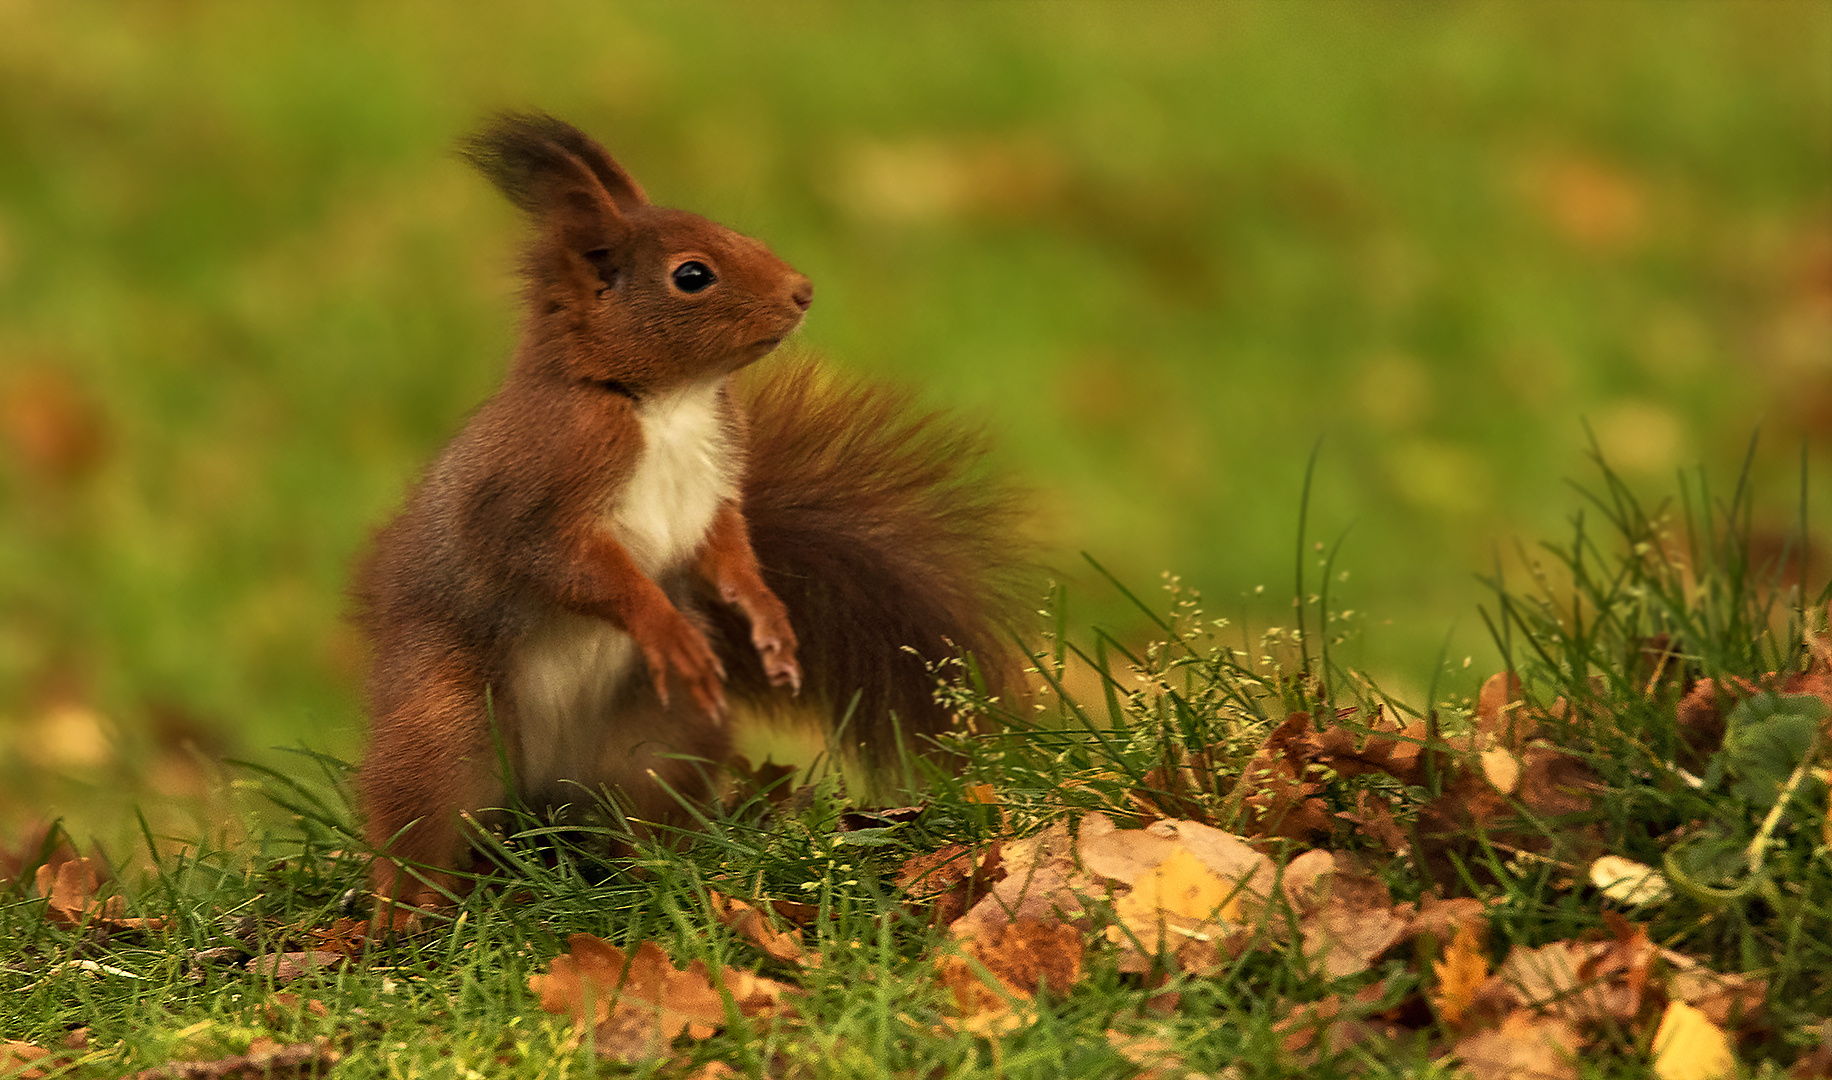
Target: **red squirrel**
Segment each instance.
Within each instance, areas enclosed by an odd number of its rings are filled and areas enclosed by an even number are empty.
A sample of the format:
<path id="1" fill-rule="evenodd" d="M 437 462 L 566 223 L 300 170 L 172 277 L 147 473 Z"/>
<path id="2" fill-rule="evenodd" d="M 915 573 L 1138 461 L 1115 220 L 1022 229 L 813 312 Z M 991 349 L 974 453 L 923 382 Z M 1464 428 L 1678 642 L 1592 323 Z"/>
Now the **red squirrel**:
<path id="1" fill-rule="evenodd" d="M 731 756 L 727 696 L 770 714 L 803 705 L 850 716 L 843 735 L 869 764 L 884 764 L 903 737 L 946 729 L 952 718 L 935 697 L 934 665 L 966 652 L 994 692 L 1014 685 L 1016 667 L 1000 622 L 1011 610 L 1015 509 L 1006 489 L 978 477 L 979 439 L 891 390 L 839 380 L 802 361 L 733 380 L 797 329 L 812 301 L 812 283 L 758 242 L 692 213 L 655 206 L 623 167 L 577 128 L 545 115 L 503 115 L 467 142 L 462 153 L 530 219 L 521 339 L 505 381 L 434 460 L 359 567 L 353 592 L 375 655 L 367 685 L 373 736 L 357 779 L 380 906 L 438 904 L 470 844 L 464 816 L 518 800 L 533 807 L 579 804 L 606 789 L 636 821 L 681 821 L 681 801 L 712 797 L 709 766 Z"/>

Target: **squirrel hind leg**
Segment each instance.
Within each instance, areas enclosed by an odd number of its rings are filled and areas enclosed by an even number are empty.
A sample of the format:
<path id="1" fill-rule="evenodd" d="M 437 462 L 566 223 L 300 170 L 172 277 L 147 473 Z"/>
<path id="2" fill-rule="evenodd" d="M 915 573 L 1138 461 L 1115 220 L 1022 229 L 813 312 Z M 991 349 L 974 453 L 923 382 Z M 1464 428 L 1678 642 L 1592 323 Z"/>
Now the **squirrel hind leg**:
<path id="1" fill-rule="evenodd" d="M 626 820 L 636 840 L 663 840 L 693 826 L 697 816 L 720 795 L 724 782 L 724 768 L 734 752 L 730 726 L 711 719 L 684 693 L 671 694 L 669 703 L 663 704 L 646 678 L 632 678 L 624 687 L 603 730 L 594 775 L 579 777 L 611 800 Z"/>
<path id="2" fill-rule="evenodd" d="M 379 925 L 401 926 L 405 907 L 442 907 L 461 884 L 456 872 L 464 864 L 470 842 L 464 818 L 466 813 L 502 805 L 505 793 L 490 733 L 484 692 L 450 670 L 445 678 L 424 678 L 416 691 L 393 695 L 393 708 L 376 711 L 369 750 L 357 778 L 358 798 L 365 817 L 365 836 L 376 852 L 371 871 Z"/>

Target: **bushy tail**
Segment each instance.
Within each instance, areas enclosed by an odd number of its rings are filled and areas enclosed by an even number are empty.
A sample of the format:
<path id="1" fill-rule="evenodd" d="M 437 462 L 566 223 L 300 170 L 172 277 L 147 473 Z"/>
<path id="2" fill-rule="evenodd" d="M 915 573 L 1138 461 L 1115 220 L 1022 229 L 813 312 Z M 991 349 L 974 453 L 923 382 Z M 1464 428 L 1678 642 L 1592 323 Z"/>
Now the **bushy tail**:
<path id="1" fill-rule="evenodd" d="M 954 717 L 936 701 L 937 669 L 956 656 L 969 655 L 990 692 L 1008 697 L 1022 686 L 1021 669 L 1007 629 L 1018 611 L 1026 544 L 1020 532 L 1020 501 L 1013 489 L 982 474 L 983 437 L 952 419 L 914 406 L 910 394 L 837 376 L 808 361 L 776 359 L 745 380 L 739 392 L 751 424 L 743 510 L 767 582 L 786 605 L 800 642 L 805 698 L 837 717 L 858 697 L 841 739 L 868 766 L 878 770 L 897 761 L 898 745 L 919 748 L 919 735 L 948 729 Z M 754 702 L 770 700 L 741 619 L 718 619 L 734 692 Z"/>

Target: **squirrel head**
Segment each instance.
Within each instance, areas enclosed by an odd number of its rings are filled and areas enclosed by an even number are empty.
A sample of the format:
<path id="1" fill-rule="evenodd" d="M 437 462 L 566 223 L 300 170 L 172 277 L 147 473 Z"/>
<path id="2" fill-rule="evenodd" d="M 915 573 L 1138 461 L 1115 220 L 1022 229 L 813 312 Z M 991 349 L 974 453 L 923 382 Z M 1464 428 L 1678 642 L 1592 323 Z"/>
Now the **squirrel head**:
<path id="1" fill-rule="evenodd" d="M 799 324 L 812 298 L 812 284 L 759 242 L 692 213 L 650 205 L 640 185 L 597 144 L 573 126 L 541 114 L 505 114 L 468 140 L 460 152 L 533 221 L 536 232 L 525 259 L 531 361 L 554 376 L 642 393 L 727 374 L 767 354 Z"/>

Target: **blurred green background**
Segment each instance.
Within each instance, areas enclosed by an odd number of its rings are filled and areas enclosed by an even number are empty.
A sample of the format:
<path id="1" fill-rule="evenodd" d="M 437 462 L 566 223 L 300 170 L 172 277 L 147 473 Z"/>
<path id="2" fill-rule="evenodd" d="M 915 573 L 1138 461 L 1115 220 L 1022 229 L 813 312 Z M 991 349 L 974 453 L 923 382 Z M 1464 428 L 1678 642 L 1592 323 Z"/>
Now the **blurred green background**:
<path id="1" fill-rule="evenodd" d="M 1085 548 L 1148 596 L 1164 569 L 1203 589 L 1211 611 L 1261 624 L 1287 620 L 1303 465 L 1321 437 L 1311 534 L 1329 543 L 1348 529 L 1335 598 L 1366 630 L 1349 659 L 1420 688 L 1443 641 L 1492 665 L 1475 608 L 1496 550 L 1554 535 L 1578 503 L 1565 478 L 1586 476 L 1584 421 L 1623 475 L 1656 494 L 1698 461 L 1726 483 L 1758 425 L 1759 528 L 1779 536 L 1793 519 L 1803 439 L 1824 524 L 1832 432 L 1832 11 L 1826 2 L 1030 4 L 143 3 L 0 1 L 0 781 L 0 817 L 44 809 L 27 778 L 78 777 L 77 792 L 186 790 L 209 755 L 302 740 L 347 755 L 359 748 L 361 644 L 342 620 L 347 564 L 415 472 L 495 383 L 514 338 L 515 215 L 450 153 L 455 140 L 493 109 L 539 106 L 596 133 L 661 202 L 695 209 L 762 238 L 816 280 L 818 301 L 797 344 L 849 369 L 901 379 L 996 430 L 1002 463 L 1039 490 L 1039 528 L 1076 614 L 1136 635 L 1141 624 L 1074 554 Z"/>

